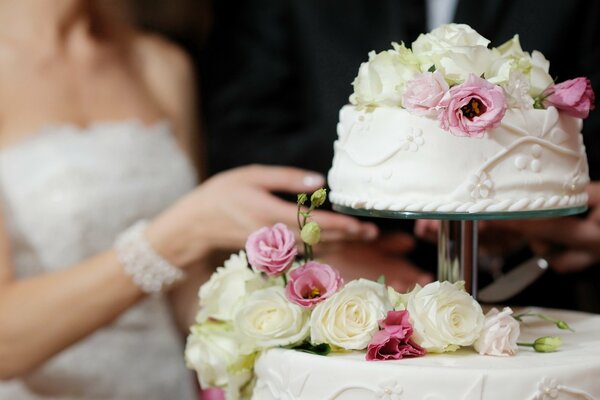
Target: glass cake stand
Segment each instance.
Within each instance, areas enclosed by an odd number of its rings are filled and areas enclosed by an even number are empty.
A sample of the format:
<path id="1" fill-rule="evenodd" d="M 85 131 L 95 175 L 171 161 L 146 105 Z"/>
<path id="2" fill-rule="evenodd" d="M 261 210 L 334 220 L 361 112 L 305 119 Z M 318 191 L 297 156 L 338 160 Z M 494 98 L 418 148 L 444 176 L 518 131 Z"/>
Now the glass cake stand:
<path id="1" fill-rule="evenodd" d="M 587 210 L 587 206 L 534 211 L 492 212 L 471 213 L 465 212 L 422 212 L 400 211 L 389 211 L 353 208 L 339 205 L 333 205 L 333 210 L 346 214 L 367 217 L 375 217 L 391 219 L 426 219 L 441 220 L 438 243 L 438 280 L 444 280 L 455 282 L 461 280 L 465 281 L 465 289 L 476 298 L 477 294 L 477 272 L 478 242 L 477 221 L 482 220 L 549 218 L 567 216 L 582 213 Z"/>

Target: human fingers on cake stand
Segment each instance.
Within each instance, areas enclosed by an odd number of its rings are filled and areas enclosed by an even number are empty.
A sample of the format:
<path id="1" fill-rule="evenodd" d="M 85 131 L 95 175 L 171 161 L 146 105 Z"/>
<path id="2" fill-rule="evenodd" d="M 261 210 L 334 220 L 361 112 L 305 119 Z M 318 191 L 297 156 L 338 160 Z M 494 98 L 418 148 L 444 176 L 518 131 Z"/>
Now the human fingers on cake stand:
<path id="1" fill-rule="evenodd" d="M 432 281 L 434 276 L 421 270 L 404 257 L 414 248 L 414 241 L 410 236 L 403 233 L 396 233 L 383 236 L 370 242 L 358 241 L 349 241 L 318 245 L 315 250 L 316 257 L 319 261 L 330 265 L 339 270 L 343 278 L 347 281 L 360 278 L 376 280 L 383 275 L 387 284 L 402 292 L 410 290 L 417 284 L 423 285 Z"/>
<path id="2" fill-rule="evenodd" d="M 588 203 L 589 211 L 584 218 L 570 217 L 547 219 L 496 221 L 494 225 L 500 228 L 509 230 L 526 238 L 534 252 L 547 258 L 551 267 L 558 272 L 575 272 L 589 267 L 600 262 L 600 183 L 593 182 L 587 188 L 589 198 Z"/>
<path id="3" fill-rule="evenodd" d="M 414 231 L 415 235 L 419 238 L 433 243 L 437 242 L 438 237 L 438 233 L 441 225 L 441 221 L 437 220 L 416 220 L 415 222 Z"/>
<path id="4" fill-rule="evenodd" d="M 288 167 L 251 165 L 230 170 L 213 176 L 156 218 L 148 227 L 147 234 L 151 243 L 171 261 L 178 265 L 187 265 L 196 261 L 209 251 L 214 250 L 242 248 L 249 234 L 259 228 L 281 222 L 293 229 L 297 224 L 296 215 L 297 207 L 296 203 L 284 201 L 272 193 L 277 192 L 286 192 L 291 193 L 306 192 L 310 193 L 324 185 L 324 177 L 314 172 Z M 362 222 L 350 216 L 324 211 L 313 212 L 313 218 L 321 225 L 324 241 L 341 240 L 369 240 L 377 236 L 377 228 L 372 224 Z"/>

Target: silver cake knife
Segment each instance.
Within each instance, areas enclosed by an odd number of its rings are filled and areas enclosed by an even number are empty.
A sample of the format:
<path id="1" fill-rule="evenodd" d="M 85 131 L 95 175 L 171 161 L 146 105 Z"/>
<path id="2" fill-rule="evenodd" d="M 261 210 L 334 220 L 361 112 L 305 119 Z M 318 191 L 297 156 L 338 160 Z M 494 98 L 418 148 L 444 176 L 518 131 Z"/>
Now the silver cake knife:
<path id="1" fill-rule="evenodd" d="M 522 263 L 507 273 L 503 275 L 487 286 L 479 291 L 477 298 L 481 301 L 487 303 L 497 303 L 508 299 L 519 293 L 536 280 L 548 269 L 549 263 L 545 258 L 537 256 Z"/>

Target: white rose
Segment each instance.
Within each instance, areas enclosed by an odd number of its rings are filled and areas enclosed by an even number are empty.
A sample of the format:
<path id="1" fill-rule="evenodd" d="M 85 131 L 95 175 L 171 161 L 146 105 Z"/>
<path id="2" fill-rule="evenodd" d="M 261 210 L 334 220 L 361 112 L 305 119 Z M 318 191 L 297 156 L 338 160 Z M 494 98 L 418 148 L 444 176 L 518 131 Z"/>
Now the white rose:
<path id="1" fill-rule="evenodd" d="M 248 267 L 246 256 L 241 250 L 239 254 L 232 254 L 230 258 L 224 263 L 224 267 L 218 267 L 215 273 L 213 273 L 208 281 L 202 285 L 199 291 L 200 303 L 200 310 L 197 316 L 197 321 L 201 323 L 211 318 L 223 321 L 230 321 L 233 317 L 233 309 L 239 299 L 251 292 L 266 286 L 267 284 L 260 274 L 255 272 Z"/>
<path id="2" fill-rule="evenodd" d="M 423 287 L 418 286 L 408 294 L 407 307 L 414 330 L 413 340 L 429 352 L 439 352 L 454 351 L 460 347 L 472 345 L 478 337 L 483 326 L 484 318 L 481 307 L 469 294 L 464 291 L 464 283 L 460 282 L 452 284 L 448 282 L 433 282 Z"/>
<path id="3" fill-rule="evenodd" d="M 244 355 L 240 353 L 238 339 L 230 323 L 208 322 L 207 323 L 193 326 L 187 340 L 185 352 L 185 357 L 188 367 L 194 369 L 197 373 L 200 384 L 203 388 L 214 387 L 228 388 L 231 393 L 239 392 L 239 388 L 250 380 L 254 355 Z"/>
<path id="4" fill-rule="evenodd" d="M 493 61 L 493 53 L 487 48 L 489 41 L 467 25 L 463 24 L 447 24 L 439 27 L 427 34 L 421 34 L 412 45 L 413 52 L 421 62 L 421 70 L 428 70 L 433 65 L 439 70 L 450 83 L 462 83 L 471 73 L 480 76 L 488 70 Z"/>
<path id="5" fill-rule="evenodd" d="M 240 301 L 234 313 L 234 326 L 241 339 L 244 348 L 266 348 L 296 344 L 302 342 L 309 334 L 309 312 L 300 306 L 291 302 L 286 298 L 284 287 L 270 287 L 252 293 Z"/>
<path id="6" fill-rule="evenodd" d="M 315 344 L 326 343 L 347 350 L 361 350 L 367 347 L 373 336 L 379 329 L 378 321 L 385 318 L 387 312 L 393 309 L 387 290 L 384 285 L 368 280 L 361 279 L 350 282 L 340 291 L 316 306 L 312 313 L 310 322 L 311 330 L 311 342 Z"/>
<path id="7" fill-rule="evenodd" d="M 501 313 L 496 308 L 492 308 L 486 315 L 483 330 L 474 345 L 475 350 L 481 354 L 485 355 L 504 356 L 515 355 L 518 351 L 517 341 L 520 333 L 520 327 L 519 322 L 512 317 L 513 311 L 506 306 Z"/>
<path id="8" fill-rule="evenodd" d="M 549 73 L 549 63 L 540 51 L 533 51 L 531 55 L 522 50 L 518 35 L 515 36 L 497 48 L 491 49 L 495 59 L 492 64 L 485 74 L 486 79 L 495 84 L 502 84 L 508 82 L 511 78 L 514 72 L 520 72 L 527 78 L 529 87 L 529 94 L 533 97 L 537 96 L 553 83 L 552 78 Z"/>
<path id="9" fill-rule="evenodd" d="M 350 97 L 350 102 L 355 105 L 364 106 L 401 106 L 404 86 L 407 81 L 413 78 L 416 73 L 420 72 L 416 58 L 412 57 L 411 51 L 403 46 L 394 43 L 394 49 L 381 52 L 377 54 L 373 51 L 369 53 L 369 61 L 362 63 L 359 69 L 358 75 L 353 82 L 354 92 Z"/>

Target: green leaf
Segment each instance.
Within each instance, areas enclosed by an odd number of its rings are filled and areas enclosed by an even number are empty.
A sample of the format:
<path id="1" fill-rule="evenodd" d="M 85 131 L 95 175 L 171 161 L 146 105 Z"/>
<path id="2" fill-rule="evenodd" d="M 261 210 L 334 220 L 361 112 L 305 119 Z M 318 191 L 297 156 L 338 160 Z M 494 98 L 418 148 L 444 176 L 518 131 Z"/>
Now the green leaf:
<path id="1" fill-rule="evenodd" d="M 386 283 L 386 280 L 385 275 L 380 275 L 377 279 L 377 283 L 379 283 L 383 285 L 387 284 Z"/>
<path id="2" fill-rule="evenodd" d="M 428 70 L 428 72 L 431 72 L 432 73 L 436 71 L 436 67 L 434 63 Z"/>
<path id="3" fill-rule="evenodd" d="M 316 345 L 312 345 L 311 343 L 307 342 L 303 342 L 302 344 L 292 347 L 293 350 L 324 356 L 328 355 L 331 351 L 331 346 L 325 343 Z"/>

